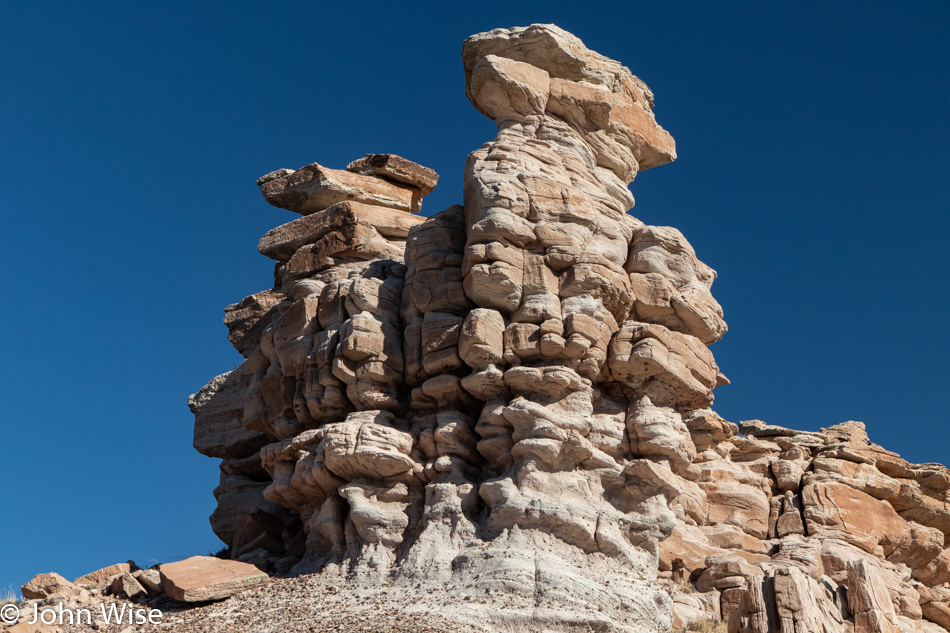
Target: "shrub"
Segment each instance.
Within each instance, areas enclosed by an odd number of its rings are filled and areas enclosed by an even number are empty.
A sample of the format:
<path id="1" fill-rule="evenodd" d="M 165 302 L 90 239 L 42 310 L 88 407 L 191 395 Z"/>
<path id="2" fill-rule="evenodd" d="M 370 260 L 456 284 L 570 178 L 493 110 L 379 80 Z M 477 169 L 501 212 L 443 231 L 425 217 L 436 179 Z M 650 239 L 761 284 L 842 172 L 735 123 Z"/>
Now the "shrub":
<path id="1" fill-rule="evenodd" d="M 705 617 L 699 620 L 689 622 L 686 626 L 674 627 L 672 633 L 728 633 L 727 625 L 723 622 L 715 618 L 709 617 Z"/>

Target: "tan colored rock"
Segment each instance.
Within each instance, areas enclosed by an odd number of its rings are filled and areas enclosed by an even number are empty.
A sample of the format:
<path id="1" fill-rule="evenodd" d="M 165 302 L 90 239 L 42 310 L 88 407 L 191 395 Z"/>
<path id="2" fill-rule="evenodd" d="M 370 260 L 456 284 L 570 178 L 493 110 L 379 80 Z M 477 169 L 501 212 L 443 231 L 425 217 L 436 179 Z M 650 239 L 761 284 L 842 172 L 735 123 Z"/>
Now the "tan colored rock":
<path id="1" fill-rule="evenodd" d="M 825 587 L 807 577 L 796 567 L 776 569 L 773 576 L 771 587 L 774 593 L 778 623 L 781 631 L 824 631 L 829 633 L 842 630 L 843 620 L 833 601 L 835 596 Z"/>
<path id="2" fill-rule="evenodd" d="M 615 379 L 648 396 L 653 403 L 662 406 L 680 405 L 689 408 L 703 408 L 711 403 L 711 393 L 718 380 L 718 368 L 707 348 L 695 338 L 671 331 L 659 325 L 650 325 L 627 321 L 610 344 L 610 370 Z"/>
<path id="3" fill-rule="evenodd" d="M 845 485 L 821 484 L 806 485 L 803 491 L 804 515 L 809 534 L 841 539 L 858 547 L 871 554 L 883 557 L 891 554 L 908 535 L 907 524 L 890 505 Z"/>
<path id="4" fill-rule="evenodd" d="M 471 71 L 470 90 L 474 99 L 473 104 L 488 117 L 496 121 L 501 121 L 543 115 L 548 100 L 550 89 L 550 77 L 547 72 L 533 65 L 491 55 L 487 55 L 480 60 Z"/>
<path id="5" fill-rule="evenodd" d="M 669 537 L 659 543 L 659 564 L 662 571 L 670 570 L 677 566 L 682 565 L 688 570 L 702 569 L 705 565 L 705 559 L 711 555 L 725 553 L 722 549 L 709 543 L 699 528 L 682 523 L 678 523 Z"/>
<path id="6" fill-rule="evenodd" d="M 716 523 L 716 524 L 699 527 L 709 544 L 722 549 L 735 549 L 756 554 L 768 554 L 770 547 L 765 542 L 748 534 L 738 527 L 725 523 Z M 768 560 L 768 556 L 757 560 Z"/>
<path id="7" fill-rule="evenodd" d="M 950 547 L 942 552 L 925 566 L 914 568 L 914 578 L 932 586 L 944 584 L 950 582 Z"/>
<path id="8" fill-rule="evenodd" d="M 950 588 L 946 587 L 925 587 L 918 587 L 920 598 L 920 602 L 922 617 L 945 629 L 950 630 Z"/>
<path id="9" fill-rule="evenodd" d="M 224 459 L 212 526 L 239 560 L 341 584 L 365 601 L 380 584 L 424 597 L 421 613 L 452 591 L 450 611 L 499 631 L 538 627 L 551 631 L 606 630 L 640 633 L 721 620 L 731 633 L 856 633 L 887 630 L 938 633 L 947 622 L 950 569 L 950 471 L 936 464 L 912 464 L 870 441 L 864 424 L 851 421 L 809 433 L 754 420 L 732 424 L 711 411 L 714 389 L 727 383 L 708 347 L 727 331 L 721 308 L 710 291 L 716 275 L 675 228 L 648 226 L 628 213 L 635 201 L 628 187 L 638 172 L 674 159 L 675 143 L 653 118 L 653 94 L 630 71 L 550 24 L 478 33 L 463 48 L 467 96 L 499 128 L 496 137 L 469 155 L 464 168 L 463 202 L 425 219 L 408 214 L 437 183 L 434 172 L 392 154 L 366 155 L 341 172 L 314 165 L 271 173 L 258 181 L 267 200 L 305 215 L 264 235 L 259 250 L 277 262 L 274 287 L 227 308 L 226 323 L 246 362 L 196 394 L 196 448 Z"/>
<path id="10" fill-rule="evenodd" d="M 122 572 L 112 577 L 109 584 L 108 590 L 111 595 L 123 597 L 134 600 L 147 594 L 145 587 L 130 572 Z"/>
<path id="11" fill-rule="evenodd" d="M 323 443 L 327 468 L 344 479 L 351 480 L 362 477 L 381 478 L 409 472 L 415 463 L 409 456 L 413 441 L 411 436 L 392 427 L 393 416 L 380 411 L 351 413 L 344 422 L 325 426 Z"/>
<path id="12" fill-rule="evenodd" d="M 248 429 L 243 424 L 245 396 L 251 382 L 251 373 L 248 363 L 243 363 L 238 368 L 213 379 L 198 392 L 189 398 L 188 405 L 195 417 L 194 436 L 193 447 L 204 455 L 226 459 L 246 457 L 252 455 L 262 446 L 267 443 L 267 438 L 262 434 Z"/>
<path id="13" fill-rule="evenodd" d="M 125 563 L 118 563 L 100 569 L 75 579 L 73 583 L 77 585 L 100 586 L 105 586 L 110 582 L 111 578 L 118 574 L 125 573 L 131 573 L 138 568 L 130 561 Z"/>
<path id="14" fill-rule="evenodd" d="M 631 157 L 643 169 L 668 162 L 675 157 L 674 143 L 669 134 L 656 124 L 652 113 L 653 95 L 645 85 L 620 64 L 587 49 L 580 40 L 555 26 L 538 24 L 527 27 L 495 30 L 470 37 L 463 48 L 463 60 L 466 76 L 466 89 L 470 100 L 478 106 L 478 99 L 474 95 L 479 85 L 472 80 L 477 63 L 493 55 L 534 66 L 552 76 L 550 112 L 563 118 L 575 121 L 593 119 L 597 127 L 604 129 L 603 138 L 596 139 L 606 146 L 600 150 L 607 155 L 607 147 L 622 155 L 617 141 L 607 141 L 612 134 L 622 138 L 624 144 L 635 148 Z"/>
<path id="15" fill-rule="evenodd" d="M 855 633 L 896 633 L 900 630 L 893 604 L 887 590 L 876 573 L 867 561 L 859 560 L 848 564 L 848 600 L 850 609 L 853 614 Z"/>
<path id="16" fill-rule="evenodd" d="M 436 187 L 439 177 L 435 171 L 396 155 L 392 154 L 367 154 L 362 158 L 358 159 L 346 165 L 348 171 L 365 175 L 375 175 L 407 185 L 416 189 L 423 195 L 430 193 Z"/>
<path id="17" fill-rule="evenodd" d="M 161 578 L 160 572 L 154 569 L 136 570 L 131 574 L 149 594 L 153 596 L 162 593 Z"/>
<path id="18" fill-rule="evenodd" d="M 782 505 L 781 512 L 777 519 L 776 526 L 776 534 L 779 539 L 794 534 L 801 535 L 805 535 L 805 528 L 802 513 L 802 506 L 801 499 L 789 490 L 785 494 Z"/>
<path id="19" fill-rule="evenodd" d="M 277 314 L 276 306 L 285 299 L 281 294 L 272 290 L 265 290 L 249 296 L 239 302 L 226 307 L 224 322 L 229 330 L 228 338 L 237 350 L 247 358 L 260 344 L 260 338 L 264 329 Z"/>
<path id="20" fill-rule="evenodd" d="M 480 370 L 501 363 L 503 359 L 505 323 L 501 314 L 496 311 L 488 309 L 473 309 L 466 317 L 462 325 L 459 342 L 459 352 L 462 359 L 473 369 Z"/>
<path id="21" fill-rule="evenodd" d="M 87 592 L 77 584 L 71 583 L 60 575 L 54 572 L 39 574 L 21 587 L 21 593 L 25 599 L 38 600 L 49 598 L 61 598 L 82 596 Z"/>
<path id="22" fill-rule="evenodd" d="M 724 604 L 723 611 L 727 618 L 729 632 L 746 633 L 796 632 L 839 633 L 851 632 L 854 628 L 846 620 L 841 610 L 843 597 L 837 592 L 837 588 L 825 579 L 817 580 L 806 575 L 797 567 L 780 567 L 764 574 L 751 576 L 747 589 L 731 589 L 738 597 L 728 615 Z"/>
<path id="23" fill-rule="evenodd" d="M 624 267 L 629 273 L 634 292 L 634 310 L 637 320 L 662 325 L 672 330 L 692 335 L 708 345 L 720 339 L 727 329 L 720 306 L 711 295 L 710 288 L 716 277 L 715 271 L 698 260 L 693 249 L 679 231 L 670 227 L 659 227 L 643 225 L 634 231 L 630 254 Z"/>
<path id="24" fill-rule="evenodd" d="M 404 243 L 385 239 L 375 228 L 357 224 L 348 226 L 340 231 L 332 231 L 326 234 L 315 243 L 302 246 L 281 266 L 279 274 L 282 279 L 295 279 L 318 273 L 353 262 L 369 262 L 380 260 L 402 261 L 404 252 Z"/>
<path id="25" fill-rule="evenodd" d="M 698 451 L 704 451 L 713 447 L 734 436 L 738 431 L 735 424 L 727 421 L 710 409 L 695 409 L 684 420 L 693 441 Z"/>
<path id="26" fill-rule="evenodd" d="M 164 592 L 173 600 L 190 603 L 212 601 L 225 599 L 249 589 L 260 587 L 268 582 L 268 575 L 252 565 L 236 561 L 224 560 L 212 557 L 196 556 L 179 562 L 163 564 L 159 567 Z"/>
<path id="27" fill-rule="evenodd" d="M 373 230 L 384 238 L 405 241 L 410 228 L 424 221 L 422 217 L 410 215 L 402 211 L 358 202 L 349 201 L 336 204 L 270 230 L 259 240 L 258 249 L 263 255 L 279 261 L 289 259 L 303 246 L 317 243 L 329 234 L 340 233 L 346 235 L 353 232 L 359 227 L 366 227 Z"/>
<path id="28" fill-rule="evenodd" d="M 267 181 L 260 185 L 262 196 L 272 205 L 305 215 L 324 210 L 340 202 L 350 201 L 401 210 L 407 212 L 420 210 L 413 203 L 413 190 L 376 177 L 346 171 L 330 169 L 314 163 L 287 174 Z"/>
<path id="29" fill-rule="evenodd" d="M 771 467 L 780 491 L 785 492 L 798 490 L 801 484 L 802 478 L 804 474 L 804 466 L 796 461 L 788 460 L 779 460 L 772 463 Z"/>
<path id="30" fill-rule="evenodd" d="M 414 316 L 423 316 L 428 312 L 442 312 L 463 316 L 472 307 L 463 290 L 461 266 L 465 244 L 465 225 L 464 210 L 457 204 L 431 216 L 423 223 L 412 228 L 406 240 L 406 283 L 402 307 L 404 319 L 409 320 Z"/>
<path id="31" fill-rule="evenodd" d="M 767 496 L 759 489 L 735 482 L 724 481 L 720 482 L 699 483 L 707 495 L 708 513 L 708 520 L 717 523 L 723 523 L 736 526 L 752 536 L 763 538 L 767 535 L 768 529 L 769 504 Z"/>
<path id="32" fill-rule="evenodd" d="M 696 451 L 688 431 L 679 413 L 672 408 L 654 406 L 650 399 L 644 396 L 632 404 L 627 416 L 627 429 L 632 455 L 646 457 L 656 461 L 666 461 L 675 473 L 681 472 L 694 460 Z"/>

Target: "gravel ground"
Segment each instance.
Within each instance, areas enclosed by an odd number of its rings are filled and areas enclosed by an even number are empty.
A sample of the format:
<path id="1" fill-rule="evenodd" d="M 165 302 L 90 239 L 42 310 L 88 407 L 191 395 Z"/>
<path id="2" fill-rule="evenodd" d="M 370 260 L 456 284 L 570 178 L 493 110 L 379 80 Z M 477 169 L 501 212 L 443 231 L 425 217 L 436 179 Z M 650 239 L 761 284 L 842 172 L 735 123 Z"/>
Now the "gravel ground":
<path id="1" fill-rule="evenodd" d="M 356 594 L 352 588 L 341 589 L 342 582 L 330 582 L 318 575 L 287 578 L 273 578 L 265 587 L 244 592 L 224 601 L 194 605 L 184 605 L 163 597 L 132 603 L 108 596 L 95 595 L 80 605 L 64 603 L 65 609 L 88 608 L 93 612 L 93 625 L 26 626 L 23 619 L 18 627 L 0 626 L 0 631 L 18 633 L 210 633 L 482 633 L 489 629 L 461 623 L 450 617 L 459 607 L 451 593 L 443 593 L 438 597 L 414 592 L 410 589 L 383 586 Z M 158 609 L 163 613 L 160 624 L 130 624 L 127 617 L 123 624 L 103 624 L 99 615 L 99 604 L 147 610 Z M 58 608 L 58 600 L 20 603 L 24 619 L 31 619 L 35 603 L 39 609 Z M 471 600 L 470 596 L 458 596 L 457 602 L 463 604 Z"/>
<path id="2" fill-rule="evenodd" d="M 263 588 L 246 592 L 225 601 L 183 610 L 175 603 L 167 600 L 155 604 L 165 614 L 162 625 L 141 627 L 141 632 L 208 633 L 384 633 L 475 633 L 486 629 L 471 627 L 431 613 L 423 601 L 405 591 L 382 589 L 373 596 L 357 596 L 334 585 L 328 586 L 313 577 L 275 579 Z"/>
<path id="3" fill-rule="evenodd" d="M 272 577 L 266 586 L 244 592 L 220 602 L 186 605 L 163 596 L 138 602 L 130 602 L 96 593 L 83 599 L 80 605 L 64 603 L 65 609 L 88 608 L 95 614 L 93 625 L 28 627 L 24 623 L 12 628 L 0 626 L 2 633 L 252 633 L 499 633 L 541 633 L 552 630 L 568 633 L 605 633 L 619 630 L 607 614 L 599 613 L 596 605 L 559 609 L 557 601 L 541 606 L 532 598 L 502 592 L 476 593 L 473 588 L 449 584 L 434 592 L 402 581 L 399 586 L 372 583 L 366 579 L 348 581 L 338 576 L 315 574 L 286 578 Z M 126 618 L 122 624 L 102 624 L 99 604 L 138 609 L 147 615 L 149 609 L 158 609 L 163 614 L 159 623 L 133 624 Z M 32 616 L 34 603 L 41 608 L 58 608 L 58 599 L 20 604 L 24 619 Z"/>

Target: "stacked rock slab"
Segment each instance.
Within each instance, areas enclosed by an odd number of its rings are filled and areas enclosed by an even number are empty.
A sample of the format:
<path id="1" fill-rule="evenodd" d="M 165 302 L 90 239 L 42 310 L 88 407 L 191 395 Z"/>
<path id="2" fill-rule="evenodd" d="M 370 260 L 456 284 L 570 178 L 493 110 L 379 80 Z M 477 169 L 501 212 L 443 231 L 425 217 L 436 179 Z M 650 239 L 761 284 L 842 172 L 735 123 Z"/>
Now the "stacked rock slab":
<path id="1" fill-rule="evenodd" d="M 285 571 L 308 551 L 342 552 L 343 540 L 320 525 L 325 497 L 332 492 L 331 505 L 344 494 L 357 495 L 355 488 L 342 489 L 342 476 L 364 471 L 376 476 L 410 463 L 411 437 L 393 426 L 393 412 L 402 409 L 404 377 L 400 305 L 406 268 L 403 263 L 408 231 L 424 219 L 411 213 L 434 187 L 438 176 L 430 170 L 394 155 L 372 154 L 353 162 L 345 172 L 311 164 L 297 170 L 276 170 L 257 181 L 267 202 L 303 215 L 266 233 L 259 242 L 259 252 L 276 261 L 274 288 L 259 292 L 225 309 L 232 344 L 247 358 L 238 368 L 211 381 L 189 401 L 196 415 L 195 447 L 204 454 L 221 458 L 221 485 L 214 491 L 219 504 L 210 521 L 217 535 L 230 546 L 234 558 L 273 565 Z M 327 456 L 335 472 L 324 466 L 325 447 L 333 447 Z"/>
<path id="2" fill-rule="evenodd" d="M 192 396 L 197 450 L 223 460 L 212 526 L 237 559 L 280 572 L 315 573 L 367 595 L 391 585 L 420 597 L 418 608 L 497 631 L 665 631 L 711 619 L 736 632 L 940 631 L 950 626 L 949 477 L 941 466 L 913 466 L 869 443 L 858 424 L 840 425 L 814 435 L 754 423 L 738 428 L 711 411 L 713 388 L 726 383 L 708 348 L 727 331 L 721 309 L 709 291 L 715 276 L 676 229 L 646 225 L 627 213 L 634 203 L 628 187 L 638 172 L 675 159 L 674 139 L 653 119 L 653 94 L 629 69 L 586 48 L 578 39 L 550 24 L 475 34 L 462 47 L 467 97 L 498 126 L 496 138 L 468 156 L 462 202 L 428 218 L 412 214 L 436 185 L 436 173 L 393 154 L 370 154 L 340 171 L 316 165 L 272 172 L 257 181 L 267 202 L 302 215 L 264 235 L 259 251 L 276 261 L 274 286 L 227 308 L 225 322 L 244 363 Z"/>

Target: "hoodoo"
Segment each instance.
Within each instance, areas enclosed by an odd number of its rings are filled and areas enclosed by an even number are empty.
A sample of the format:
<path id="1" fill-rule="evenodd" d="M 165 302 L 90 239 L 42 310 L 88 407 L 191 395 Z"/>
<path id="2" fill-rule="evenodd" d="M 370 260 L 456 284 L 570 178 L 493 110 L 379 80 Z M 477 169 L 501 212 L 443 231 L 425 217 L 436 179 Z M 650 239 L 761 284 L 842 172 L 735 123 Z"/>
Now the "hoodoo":
<path id="1" fill-rule="evenodd" d="M 713 389 L 727 383 L 708 348 L 727 332 L 722 310 L 709 290 L 716 276 L 675 228 L 646 225 L 628 213 L 635 203 L 628 187 L 639 172 L 676 159 L 674 140 L 654 118 L 652 91 L 623 65 L 590 50 L 574 36 L 550 24 L 474 34 L 462 49 L 466 96 L 499 129 L 495 138 L 467 157 L 462 204 L 426 217 L 417 214 L 439 177 L 429 168 L 392 154 L 369 154 L 338 170 L 315 164 L 270 172 L 257 181 L 266 202 L 301 215 L 261 237 L 259 251 L 276 262 L 275 285 L 225 309 L 230 341 L 246 360 L 191 397 L 197 451 L 222 460 L 212 525 L 235 559 L 281 574 L 316 574 L 330 586 L 364 596 L 395 589 L 419 598 L 411 610 L 489 631 L 685 631 L 718 625 L 731 633 L 938 633 L 950 630 L 950 472 L 939 464 L 914 465 L 870 442 L 862 424 L 850 421 L 818 432 L 795 431 L 758 422 L 729 423 L 712 411 Z"/>

